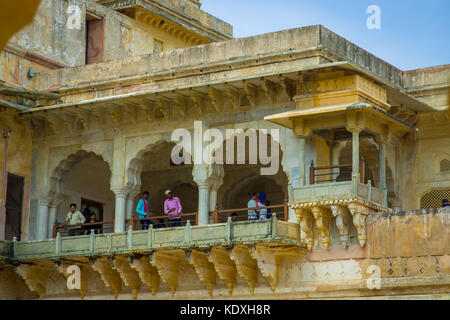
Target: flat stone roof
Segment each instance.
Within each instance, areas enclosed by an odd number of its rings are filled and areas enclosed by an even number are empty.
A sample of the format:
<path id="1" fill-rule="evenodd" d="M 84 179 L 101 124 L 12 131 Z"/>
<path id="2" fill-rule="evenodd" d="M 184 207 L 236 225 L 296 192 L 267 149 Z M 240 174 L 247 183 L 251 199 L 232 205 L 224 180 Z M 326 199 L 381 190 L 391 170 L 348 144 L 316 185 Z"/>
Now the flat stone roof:
<path id="1" fill-rule="evenodd" d="M 257 57 L 263 57 L 270 54 L 282 53 L 286 55 L 297 50 L 312 48 L 319 48 L 323 54 L 333 61 L 348 61 L 366 70 L 377 77 L 399 88 L 403 88 L 402 71 L 387 63 L 320 25 L 310 26 L 244 38 L 235 39 L 181 49 L 172 50 L 154 54 L 150 54 L 72 68 L 60 69 L 38 74 L 36 78 L 38 89 L 48 89 L 53 87 L 72 86 L 77 83 L 103 81 L 140 75 L 149 76 L 165 71 L 171 71 L 176 72 L 182 69 L 193 69 L 210 66 L 216 64 L 225 64 Z"/>

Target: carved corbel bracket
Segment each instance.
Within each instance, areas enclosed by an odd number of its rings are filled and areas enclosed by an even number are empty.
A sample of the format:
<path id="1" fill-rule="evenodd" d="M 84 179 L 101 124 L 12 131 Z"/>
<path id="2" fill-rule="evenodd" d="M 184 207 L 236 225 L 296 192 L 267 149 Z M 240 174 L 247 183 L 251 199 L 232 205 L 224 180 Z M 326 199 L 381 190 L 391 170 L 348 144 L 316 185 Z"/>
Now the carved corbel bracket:
<path id="1" fill-rule="evenodd" d="M 179 279 L 179 271 L 180 263 L 182 256 L 180 255 L 185 255 L 184 251 L 178 252 L 179 251 L 170 252 L 158 251 L 152 255 L 152 264 L 155 265 L 162 280 L 170 286 L 171 290 L 171 294 L 174 295 L 178 287 Z"/>
<path id="2" fill-rule="evenodd" d="M 43 268 L 39 266 L 26 264 L 21 264 L 15 268 L 16 273 L 23 278 L 26 284 L 30 290 L 36 292 L 41 299 L 46 293 L 46 286 L 48 275 L 47 271 Z"/>
<path id="3" fill-rule="evenodd" d="M 226 95 L 229 99 L 234 110 L 238 109 L 240 106 L 240 96 L 239 91 L 231 87 L 227 87 L 226 90 Z"/>
<path id="4" fill-rule="evenodd" d="M 283 78 L 281 82 L 281 86 L 286 95 L 289 99 L 291 102 L 296 93 L 296 85 L 294 81 L 288 78 Z"/>
<path id="5" fill-rule="evenodd" d="M 109 108 L 110 113 L 113 121 L 117 126 L 120 126 L 121 125 L 124 118 L 124 115 L 123 110 L 120 106 L 112 105 Z"/>
<path id="6" fill-rule="evenodd" d="M 315 218 L 317 229 L 319 230 L 321 243 L 323 248 L 327 249 L 331 246 L 330 233 L 330 223 L 332 214 L 329 208 L 321 206 L 315 206 L 311 208 L 311 210 Z"/>
<path id="7" fill-rule="evenodd" d="M 257 87 L 256 86 L 248 82 L 244 84 L 244 91 L 248 100 L 249 101 L 251 106 L 254 107 L 256 106 L 257 91 Z"/>
<path id="8" fill-rule="evenodd" d="M 257 275 L 258 267 L 257 262 L 251 255 L 251 251 L 247 246 L 241 245 L 236 245 L 232 250 L 232 254 L 231 258 L 234 260 L 238 274 L 244 279 L 246 280 L 249 286 L 249 290 L 251 294 L 254 294 L 254 289 L 257 282 Z"/>
<path id="9" fill-rule="evenodd" d="M 224 101 L 222 92 L 214 88 L 210 88 L 208 92 L 208 94 L 211 99 L 212 104 L 216 112 L 221 112 L 223 109 L 224 111 Z"/>
<path id="10" fill-rule="evenodd" d="M 209 255 L 208 260 L 213 263 L 215 269 L 217 274 L 221 280 L 225 281 L 227 284 L 228 291 L 230 295 L 233 293 L 233 288 L 236 283 L 236 272 L 237 272 L 235 263 L 231 259 L 228 252 L 225 248 L 221 247 L 212 247 Z"/>
<path id="11" fill-rule="evenodd" d="M 358 111 L 347 112 L 346 130 L 353 133 L 354 132 L 358 133 L 365 129 L 366 125 L 366 114 L 360 110 L 356 110 Z"/>
<path id="12" fill-rule="evenodd" d="M 276 103 L 277 93 L 277 85 L 273 82 L 269 80 L 265 79 L 267 80 L 264 80 L 263 85 L 264 92 L 270 104 L 273 105 Z"/>
<path id="13" fill-rule="evenodd" d="M 312 213 L 309 209 L 303 208 L 295 208 L 295 212 L 301 228 L 305 235 L 305 240 L 308 251 L 312 250 L 314 246 L 314 218 Z"/>
<path id="14" fill-rule="evenodd" d="M 198 114 L 201 115 L 203 114 L 203 98 L 202 94 L 198 93 L 199 92 L 192 91 L 189 95 L 192 102 L 193 111 Z"/>
<path id="15" fill-rule="evenodd" d="M 257 244 L 253 250 L 251 254 L 253 258 L 257 261 L 257 264 L 263 276 L 267 278 L 272 291 L 275 292 L 277 286 L 279 281 L 279 268 L 280 264 L 283 259 L 291 258 L 299 258 L 304 256 L 306 252 L 302 250 L 295 246 L 284 246 L 276 245 L 272 246 L 263 244 Z"/>
<path id="16" fill-rule="evenodd" d="M 79 276 L 80 278 L 80 286 L 79 290 L 80 298 L 83 300 L 86 295 L 88 291 L 88 275 L 89 271 L 88 266 L 81 264 L 74 264 L 79 268 L 80 275 L 76 275 L 77 270 L 75 270 L 72 273 L 69 267 L 73 265 L 75 265 L 72 263 L 55 263 L 55 266 L 58 272 L 62 274 L 66 280 L 69 280 L 71 276 L 75 275 L 75 276 Z"/>
<path id="17" fill-rule="evenodd" d="M 115 299 L 117 299 L 120 292 L 122 284 L 122 280 L 118 272 L 112 268 L 110 262 L 103 258 L 99 258 L 101 259 L 96 259 L 94 263 L 92 264 L 92 268 L 97 272 L 98 272 L 100 276 L 106 287 L 110 287 L 113 291 Z"/>
<path id="18" fill-rule="evenodd" d="M 302 118 L 297 118 L 294 120 L 294 134 L 298 137 L 305 137 L 309 136 L 311 132 L 311 128 L 308 124 L 306 120 Z"/>
<path id="19" fill-rule="evenodd" d="M 351 216 L 350 212 L 347 207 L 339 205 L 332 205 L 330 206 L 333 216 L 336 217 L 336 225 L 340 233 L 340 239 L 342 244 L 344 248 L 347 248 L 349 244 L 349 225 L 351 222 Z"/>
<path id="20" fill-rule="evenodd" d="M 114 257 L 113 267 L 119 274 L 123 281 L 125 285 L 131 288 L 132 296 L 134 300 L 136 300 L 140 289 L 140 278 L 138 272 L 133 268 L 131 266 L 128 260 L 124 257 Z"/>
<path id="21" fill-rule="evenodd" d="M 203 252 L 196 250 L 192 250 L 191 255 L 190 263 L 194 266 L 196 272 L 200 280 L 206 283 L 209 295 L 212 296 L 213 294 L 213 287 L 216 283 L 216 272 L 212 263 L 208 259 L 207 255 Z"/>
<path id="22" fill-rule="evenodd" d="M 151 265 L 150 261 L 149 261 L 148 257 L 143 257 L 139 258 L 135 258 L 131 259 L 130 266 L 138 272 L 139 277 L 143 283 L 149 286 L 152 290 L 152 295 L 155 295 L 159 287 L 160 282 L 157 268 Z"/>
<path id="23" fill-rule="evenodd" d="M 358 233 L 358 239 L 361 247 L 364 247 L 366 243 L 366 223 L 365 223 L 367 215 L 369 214 L 369 208 L 361 204 L 357 203 L 350 203 L 349 202 L 348 207 L 353 218 L 353 223 Z"/>

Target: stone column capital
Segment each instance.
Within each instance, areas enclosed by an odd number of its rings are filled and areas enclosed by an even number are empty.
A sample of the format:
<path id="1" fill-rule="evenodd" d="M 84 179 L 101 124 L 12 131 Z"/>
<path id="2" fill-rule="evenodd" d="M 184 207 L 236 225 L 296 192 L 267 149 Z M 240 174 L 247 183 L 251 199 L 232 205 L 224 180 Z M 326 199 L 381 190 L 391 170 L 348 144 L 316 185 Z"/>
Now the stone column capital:
<path id="1" fill-rule="evenodd" d="M 116 198 L 127 198 L 130 192 L 130 189 L 125 187 L 113 187 L 111 189 L 115 195 Z"/>
<path id="2" fill-rule="evenodd" d="M 203 164 L 201 165 L 194 165 L 193 172 L 192 171 L 193 176 L 193 180 L 195 181 L 199 188 L 212 188 L 216 190 L 223 184 L 224 170 L 222 165 L 214 165 L 216 164 L 210 165 Z"/>
<path id="3" fill-rule="evenodd" d="M 50 206 L 51 202 L 52 204 L 52 198 L 48 197 L 43 196 L 45 197 L 40 197 L 38 200 L 39 207 L 40 206 Z"/>
<path id="4" fill-rule="evenodd" d="M 51 200 L 49 206 L 51 208 L 55 208 L 59 206 L 63 201 L 62 199 L 58 198 L 54 198 L 52 199 Z"/>

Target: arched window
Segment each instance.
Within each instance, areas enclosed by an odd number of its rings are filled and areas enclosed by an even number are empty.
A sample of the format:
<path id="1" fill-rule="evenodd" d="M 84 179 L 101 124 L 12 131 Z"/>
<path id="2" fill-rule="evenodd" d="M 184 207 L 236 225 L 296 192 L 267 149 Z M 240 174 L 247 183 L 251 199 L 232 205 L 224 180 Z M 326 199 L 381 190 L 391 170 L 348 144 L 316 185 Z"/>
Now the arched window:
<path id="1" fill-rule="evenodd" d="M 450 172 L 450 160 L 446 159 L 442 159 L 444 160 L 440 161 L 440 172 Z"/>
<path id="2" fill-rule="evenodd" d="M 432 208 L 438 208 L 442 207 L 442 199 L 446 199 L 450 200 L 450 187 L 446 187 L 448 188 L 439 188 L 431 190 L 422 195 L 421 199 L 420 200 L 420 207 L 421 209 Z"/>

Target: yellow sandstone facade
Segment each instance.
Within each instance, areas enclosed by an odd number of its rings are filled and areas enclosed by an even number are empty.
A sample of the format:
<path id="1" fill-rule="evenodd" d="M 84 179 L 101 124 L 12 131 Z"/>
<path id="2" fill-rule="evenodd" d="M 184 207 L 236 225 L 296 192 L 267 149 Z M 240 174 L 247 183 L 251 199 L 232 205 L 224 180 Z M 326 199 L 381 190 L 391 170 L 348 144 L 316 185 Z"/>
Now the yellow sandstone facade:
<path id="1" fill-rule="evenodd" d="M 450 267 L 448 230 L 450 209 L 441 208 L 443 199 L 450 199 L 450 65 L 405 71 L 395 68 L 320 25 L 316 25 L 234 40 L 231 26 L 201 10 L 201 3 L 193 0 L 64 1 L 42 0 L 32 23 L 13 36 L 2 31 L 2 37 L 10 37 L 0 54 L 0 165 L 0 299 L 264 299 L 407 298 L 448 299 L 450 288 Z M 245 158 L 245 164 L 210 164 L 200 161 L 196 148 L 183 156 L 193 158 L 182 165 L 171 164 L 174 130 L 184 128 L 195 137 L 200 121 L 203 132 L 212 128 L 224 137 L 223 152 Z M 142 191 L 149 190 L 151 208 L 156 216 L 163 216 L 164 190 L 170 189 L 182 200 L 184 217 L 182 227 L 140 229 L 135 210 Z M 63 222 L 72 202 L 80 209 L 90 207 L 102 222 L 103 233 L 71 236 L 58 224 Z M 272 151 L 270 160 L 280 165 L 273 175 L 260 174 L 269 165 L 260 160 L 252 164 L 249 144 L 242 155 L 227 144 L 235 139 L 225 134 L 232 129 L 260 146 L 263 141 Z M 247 216 L 247 193 L 264 191 L 273 206 L 273 218 L 257 221 L 231 220 L 232 211 Z M 79 287 L 67 287 L 75 273 L 79 275 Z"/>

